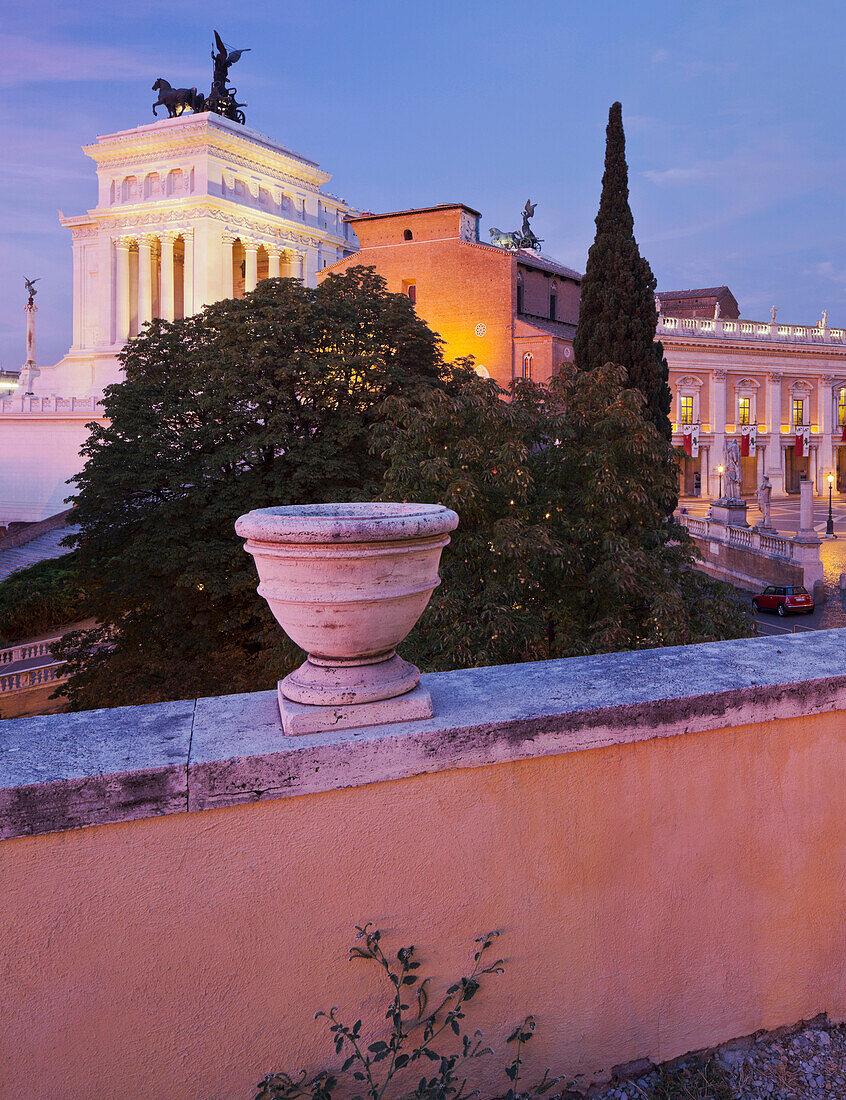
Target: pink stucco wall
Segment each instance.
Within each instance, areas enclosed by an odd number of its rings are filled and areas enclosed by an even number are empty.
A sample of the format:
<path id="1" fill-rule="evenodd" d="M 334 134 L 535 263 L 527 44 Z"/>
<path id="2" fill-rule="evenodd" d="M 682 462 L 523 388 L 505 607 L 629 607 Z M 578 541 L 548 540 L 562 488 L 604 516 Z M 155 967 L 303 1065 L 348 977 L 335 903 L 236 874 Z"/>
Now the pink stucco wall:
<path id="1" fill-rule="evenodd" d="M 0 988 L 0 1060 L 4 1097 L 55 1096 L 92 1100 L 118 1095 L 169 1100 L 238 1100 L 269 1069 L 320 1067 L 331 1050 L 313 1011 L 337 1004 L 351 1017 L 376 1010 L 374 973 L 344 961 L 354 922 L 375 920 L 395 946 L 412 941 L 444 980 L 461 970 L 473 937 L 496 926 L 508 969 L 473 1003 L 475 1022 L 500 1047 L 510 1024 L 532 1011 L 539 1021 L 530 1061 L 558 1072 L 598 1072 L 642 1055 L 657 1060 L 828 1010 L 836 1019 L 846 1017 L 846 908 L 846 724 L 843 711 L 409 778 L 261 803 L 10 840 L 0 844 Z M 489 1064 L 488 1096 L 505 1091 L 498 1060 Z"/>

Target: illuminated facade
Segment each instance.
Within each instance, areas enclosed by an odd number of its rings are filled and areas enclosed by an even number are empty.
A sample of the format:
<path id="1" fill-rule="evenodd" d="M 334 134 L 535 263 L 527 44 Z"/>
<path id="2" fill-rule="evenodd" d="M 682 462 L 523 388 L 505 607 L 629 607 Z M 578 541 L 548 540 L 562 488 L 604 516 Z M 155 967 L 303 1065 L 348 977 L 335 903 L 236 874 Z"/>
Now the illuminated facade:
<path id="1" fill-rule="evenodd" d="M 581 275 L 573 270 L 531 251 L 502 249 L 479 241 L 479 212 L 460 203 L 376 215 L 364 214 L 349 218 L 361 246 L 358 253 L 320 271 L 320 278 L 360 265 L 372 266 L 385 278 L 389 290 L 408 294 L 421 318 L 444 339 L 443 353 L 447 360 L 473 356 L 478 371 L 506 388 L 515 377 L 526 377 L 542 383 L 572 360 L 572 342 L 578 317 Z"/>
<path id="2" fill-rule="evenodd" d="M 173 319 L 189 316 L 218 299 L 241 296 L 263 278 L 289 274 L 315 287 L 319 269 L 351 253 L 358 246 L 346 219 L 351 207 L 321 190 L 331 177 L 315 164 L 257 132 L 212 113 L 189 114 L 101 137 L 84 151 L 97 163 L 98 203 L 88 214 L 60 219 L 71 232 L 73 245 L 73 339 L 71 349 L 57 365 L 40 367 L 28 393 L 0 391 L 0 522 L 39 520 L 66 508 L 67 479 L 79 469 L 79 449 L 87 435 L 86 423 L 98 418 L 98 400 L 105 386 L 120 379 L 119 350 L 153 317 Z"/>
<path id="3" fill-rule="evenodd" d="M 704 319 L 661 315 L 657 330 L 669 367 L 673 403 L 671 415 L 676 447 L 694 450 L 699 453 L 683 456 L 680 489 L 684 495 L 717 498 L 725 439 L 749 437 L 744 449 L 755 451 L 742 459 L 744 495 L 754 493 L 764 474 L 769 475 L 774 495 L 798 494 L 800 479 L 810 478 L 817 494 L 828 493 L 827 474 L 835 474 L 835 491 L 846 494 L 846 330 L 821 325 L 801 326 L 736 319 Z"/>

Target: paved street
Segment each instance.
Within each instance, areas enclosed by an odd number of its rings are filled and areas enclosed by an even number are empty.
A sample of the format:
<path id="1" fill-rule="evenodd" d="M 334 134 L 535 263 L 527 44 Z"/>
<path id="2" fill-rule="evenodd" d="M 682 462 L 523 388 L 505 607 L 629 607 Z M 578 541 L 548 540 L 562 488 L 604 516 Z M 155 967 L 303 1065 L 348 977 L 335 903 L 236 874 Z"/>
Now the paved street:
<path id="1" fill-rule="evenodd" d="M 832 510 L 836 539 L 826 539 L 825 534 L 828 512 L 828 501 L 814 501 L 814 528 L 822 539 L 821 552 L 828 598 L 827 603 L 816 609 L 813 615 L 791 616 L 783 619 L 771 614 L 755 615 L 762 633 L 776 634 L 794 629 L 825 629 L 846 626 L 846 592 L 841 592 L 838 586 L 839 575 L 846 572 L 846 500 L 833 500 Z M 771 521 L 781 535 L 793 536 L 799 528 L 799 498 L 773 500 L 771 507 Z M 704 516 L 710 506 L 710 501 L 686 497 L 679 503 L 690 515 Z M 751 526 L 761 521 L 761 513 L 754 498 L 748 500 L 747 520 Z"/>

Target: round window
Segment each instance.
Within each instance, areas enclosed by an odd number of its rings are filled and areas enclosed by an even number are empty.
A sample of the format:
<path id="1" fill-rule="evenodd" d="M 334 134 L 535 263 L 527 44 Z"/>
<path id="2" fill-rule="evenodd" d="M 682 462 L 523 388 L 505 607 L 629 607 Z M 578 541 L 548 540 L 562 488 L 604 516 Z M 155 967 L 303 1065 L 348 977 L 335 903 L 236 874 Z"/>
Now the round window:
<path id="1" fill-rule="evenodd" d="M 475 327 L 475 333 L 477 337 L 481 337 L 485 336 L 486 332 L 486 324 L 479 322 Z"/>

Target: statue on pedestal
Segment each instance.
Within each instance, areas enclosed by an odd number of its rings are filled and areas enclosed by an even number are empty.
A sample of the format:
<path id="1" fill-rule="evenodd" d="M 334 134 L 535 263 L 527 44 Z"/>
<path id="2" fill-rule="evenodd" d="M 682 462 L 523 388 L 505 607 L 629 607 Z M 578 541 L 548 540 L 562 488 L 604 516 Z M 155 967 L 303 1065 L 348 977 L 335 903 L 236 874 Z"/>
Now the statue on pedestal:
<path id="1" fill-rule="evenodd" d="M 768 475 L 764 474 L 756 494 L 759 506 L 762 513 L 762 521 L 759 526 L 761 529 L 772 530 L 770 510 L 772 487 Z"/>
<path id="2" fill-rule="evenodd" d="M 28 297 L 27 308 L 35 308 L 34 301 L 37 292 L 35 288 L 35 283 L 41 281 L 40 277 L 34 279 L 30 279 L 24 276 L 24 281 L 26 286 Z"/>
<path id="3" fill-rule="evenodd" d="M 542 239 L 537 238 L 530 225 L 530 220 L 534 215 L 537 204 L 532 204 L 530 199 L 525 205 L 522 215 L 522 229 L 509 232 L 504 232 L 497 228 L 493 228 L 489 230 L 492 244 L 497 247 L 516 250 L 523 249 L 529 249 L 540 253 L 541 249 Z"/>
<path id="4" fill-rule="evenodd" d="M 725 442 L 725 486 L 724 499 L 728 501 L 742 501 L 741 490 L 742 480 L 741 457 L 739 443 L 733 438 Z"/>

